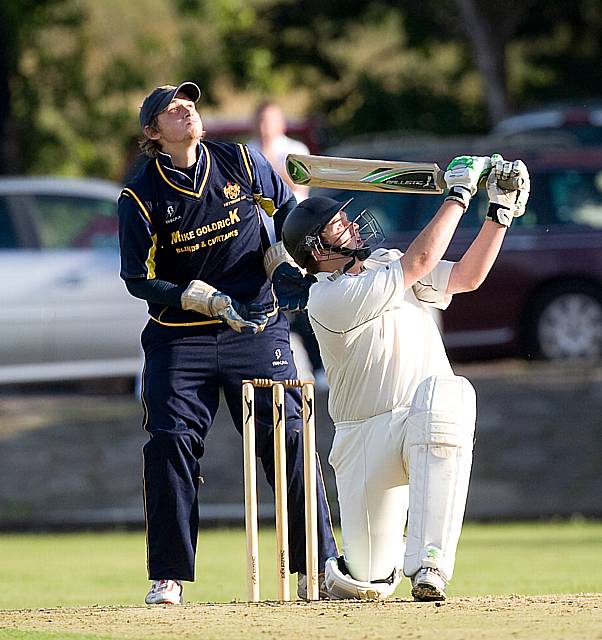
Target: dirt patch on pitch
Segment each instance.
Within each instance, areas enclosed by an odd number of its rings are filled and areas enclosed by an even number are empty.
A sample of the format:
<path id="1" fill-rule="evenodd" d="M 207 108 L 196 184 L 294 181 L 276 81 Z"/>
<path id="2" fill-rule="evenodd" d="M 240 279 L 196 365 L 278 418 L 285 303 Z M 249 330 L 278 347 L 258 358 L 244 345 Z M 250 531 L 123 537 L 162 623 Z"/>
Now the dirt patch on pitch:
<path id="1" fill-rule="evenodd" d="M 296 638 L 328 640 L 383 639 L 401 638 L 413 640 L 435 637 L 439 640 L 502 640 L 527 638 L 531 640 L 602 640 L 602 594 L 579 594 L 579 595 L 455 598 L 445 603 L 415 603 L 408 600 L 392 600 L 380 603 L 330 602 L 310 603 L 275 603 L 189 604 L 178 607 L 93 607 L 60 609 L 0 611 L 0 639 L 4 629 L 55 633 L 57 637 L 74 638 L 83 635 L 89 638 L 140 640 L 172 640 L 176 638 L 197 638 L 205 640 Z"/>

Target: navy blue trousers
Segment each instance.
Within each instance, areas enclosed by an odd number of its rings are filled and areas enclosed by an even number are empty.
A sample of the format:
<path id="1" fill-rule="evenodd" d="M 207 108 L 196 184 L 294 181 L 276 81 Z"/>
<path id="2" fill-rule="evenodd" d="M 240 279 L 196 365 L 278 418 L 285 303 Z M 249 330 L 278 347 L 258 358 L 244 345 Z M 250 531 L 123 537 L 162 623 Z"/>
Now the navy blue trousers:
<path id="1" fill-rule="evenodd" d="M 205 439 L 217 413 L 221 388 L 236 428 L 242 434 L 242 380 L 252 378 L 290 379 L 298 377 L 290 349 L 288 321 L 281 312 L 259 335 L 243 335 L 223 326 L 203 328 L 166 328 L 150 321 L 141 336 L 146 360 L 143 381 L 144 426 L 151 436 L 143 449 L 145 514 L 147 531 L 149 579 L 169 578 L 194 581 L 196 548 L 199 522 L 198 491 L 201 459 L 205 451 Z M 301 397 L 298 389 L 286 390 L 286 429 L 290 562 L 291 572 L 305 572 L 305 531 Z M 271 390 L 257 389 L 256 394 L 256 452 L 261 461 L 269 484 L 274 489 L 274 459 Z M 319 463 L 318 466 L 318 515 L 319 567 L 322 572 L 327 557 L 338 555 Z"/>

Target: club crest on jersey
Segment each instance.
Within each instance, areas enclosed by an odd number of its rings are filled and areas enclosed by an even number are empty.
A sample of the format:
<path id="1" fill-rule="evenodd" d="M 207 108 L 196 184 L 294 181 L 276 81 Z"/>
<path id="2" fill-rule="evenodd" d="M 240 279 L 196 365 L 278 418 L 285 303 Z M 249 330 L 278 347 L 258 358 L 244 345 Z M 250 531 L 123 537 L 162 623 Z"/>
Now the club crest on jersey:
<path id="1" fill-rule="evenodd" d="M 289 363 L 286 359 L 282 359 L 282 353 L 281 349 L 275 349 L 274 351 L 274 355 L 275 359 L 271 362 L 273 367 L 280 366 L 285 366 L 289 364 Z"/>
<path id="2" fill-rule="evenodd" d="M 227 182 L 225 187 L 223 188 L 223 192 L 226 199 L 230 201 L 235 200 L 240 196 L 240 191 L 241 189 L 239 184 L 235 183 Z"/>

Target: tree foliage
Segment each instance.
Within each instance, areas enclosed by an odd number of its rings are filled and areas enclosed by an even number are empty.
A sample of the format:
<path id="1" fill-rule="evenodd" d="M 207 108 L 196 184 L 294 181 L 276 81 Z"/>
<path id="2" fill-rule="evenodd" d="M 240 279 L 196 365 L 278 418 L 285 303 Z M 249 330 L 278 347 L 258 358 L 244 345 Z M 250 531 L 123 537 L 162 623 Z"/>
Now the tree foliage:
<path id="1" fill-rule="evenodd" d="M 483 131 L 514 108 L 557 99 L 586 99 L 600 84 L 602 9 L 600 0 L 577 0 L 571 3 L 551 3 L 540 0 L 429 0 L 391 3 L 382 0 L 134 0 L 8 0 L 0 4 L 0 172 L 83 174 L 121 178 L 138 133 L 136 112 L 145 93 L 156 85 L 192 78 L 204 88 L 203 108 L 218 112 L 248 115 L 259 97 L 275 97 L 296 110 L 322 114 L 341 136 L 395 129 L 418 129 L 440 134 Z"/>

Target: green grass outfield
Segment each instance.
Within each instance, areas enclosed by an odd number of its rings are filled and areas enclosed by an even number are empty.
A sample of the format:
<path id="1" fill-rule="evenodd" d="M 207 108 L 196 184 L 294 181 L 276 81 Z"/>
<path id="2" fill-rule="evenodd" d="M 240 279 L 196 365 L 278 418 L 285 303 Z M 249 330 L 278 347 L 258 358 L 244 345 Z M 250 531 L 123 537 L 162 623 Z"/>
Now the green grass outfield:
<path id="1" fill-rule="evenodd" d="M 48 534 L 20 534 L 0 535 L 0 581 L 4 586 L 0 591 L 0 609 L 28 609 L 98 605 L 140 605 L 148 587 L 146 575 L 145 540 L 143 532 L 113 532 L 107 533 Z M 571 521 L 506 524 L 467 524 L 464 528 L 458 552 L 455 575 L 449 589 L 450 597 L 518 594 L 527 595 L 602 592 L 602 521 Z M 199 540 L 196 583 L 185 585 L 186 602 L 231 602 L 246 599 L 244 530 L 240 529 L 202 531 Z M 260 540 L 260 574 L 262 585 L 262 599 L 275 599 L 275 558 L 273 529 L 263 528 Z M 409 596 L 409 582 L 403 579 L 395 596 L 405 598 Z"/>

